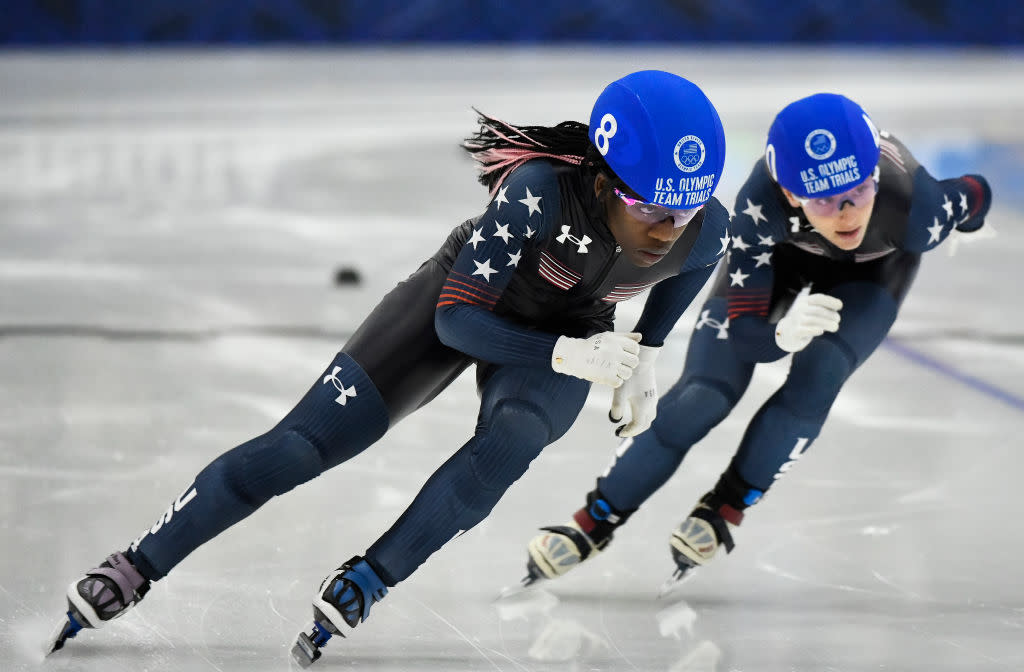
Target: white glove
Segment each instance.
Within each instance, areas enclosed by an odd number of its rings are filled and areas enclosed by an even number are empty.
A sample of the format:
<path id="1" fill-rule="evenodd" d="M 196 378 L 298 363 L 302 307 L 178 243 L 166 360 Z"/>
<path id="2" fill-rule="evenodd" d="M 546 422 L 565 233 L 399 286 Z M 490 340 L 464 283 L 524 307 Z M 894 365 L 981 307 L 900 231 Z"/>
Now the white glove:
<path id="1" fill-rule="evenodd" d="M 791 353 L 799 351 L 806 347 L 814 337 L 822 335 L 825 331 L 834 332 L 838 331 L 840 320 L 839 310 L 843 307 L 841 300 L 826 294 L 810 294 L 810 286 L 805 286 L 799 293 L 787 313 L 776 325 L 775 340 L 780 348 Z"/>
<path id="2" fill-rule="evenodd" d="M 585 339 L 560 336 L 556 342 L 552 353 L 551 366 L 554 371 L 617 388 L 631 376 L 639 361 L 637 356 L 641 334 L 616 332 L 609 331 L 596 334 Z"/>
<path id="3" fill-rule="evenodd" d="M 613 422 L 621 422 L 627 402 L 630 410 L 630 421 L 616 428 L 616 435 L 620 437 L 632 437 L 644 432 L 649 428 L 656 416 L 658 396 L 654 364 L 661 347 L 641 346 L 639 353 L 639 362 L 630 378 L 614 391 L 608 418 Z"/>

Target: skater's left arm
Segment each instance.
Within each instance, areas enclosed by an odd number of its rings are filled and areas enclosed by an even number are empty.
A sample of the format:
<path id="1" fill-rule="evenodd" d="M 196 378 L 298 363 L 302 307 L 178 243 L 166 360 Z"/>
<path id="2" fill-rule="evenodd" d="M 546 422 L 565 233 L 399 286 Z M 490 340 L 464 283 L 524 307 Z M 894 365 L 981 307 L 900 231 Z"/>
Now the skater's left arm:
<path id="1" fill-rule="evenodd" d="M 893 183 L 909 184 L 909 213 L 902 231 L 896 228 L 897 234 L 902 233 L 892 243 L 908 252 L 923 253 L 935 248 L 948 238 L 976 232 L 983 227 L 985 218 L 991 206 L 992 192 L 987 180 L 982 175 L 968 174 L 948 179 L 936 179 L 916 159 L 905 145 L 890 133 L 883 131 L 881 135 L 882 147 L 897 178 Z"/>
<path id="2" fill-rule="evenodd" d="M 560 192 L 553 170 L 546 162 L 531 161 L 513 171 L 499 190 L 458 255 L 440 294 L 435 314 L 435 328 L 441 341 L 451 347 L 479 359 L 500 364 L 535 366 L 548 366 L 559 335 L 528 329 L 492 312 L 512 278 L 524 249 L 545 238 L 559 214 Z"/>
<path id="3" fill-rule="evenodd" d="M 912 252 L 923 252 L 933 249 L 951 235 L 974 233 L 983 227 L 985 217 L 991 205 L 992 194 L 989 184 L 983 176 L 970 174 L 951 179 L 935 180 L 922 165 L 914 174 L 911 208 L 902 248 Z"/>
<path id="4" fill-rule="evenodd" d="M 769 321 L 772 295 L 775 279 L 774 248 L 788 239 L 793 222 L 785 211 L 770 179 L 755 170 L 736 198 L 731 229 L 732 236 L 728 256 L 727 319 L 729 338 L 737 352 L 750 361 L 773 361 L 787 354 L 776 343 L 776 326 Z"/>

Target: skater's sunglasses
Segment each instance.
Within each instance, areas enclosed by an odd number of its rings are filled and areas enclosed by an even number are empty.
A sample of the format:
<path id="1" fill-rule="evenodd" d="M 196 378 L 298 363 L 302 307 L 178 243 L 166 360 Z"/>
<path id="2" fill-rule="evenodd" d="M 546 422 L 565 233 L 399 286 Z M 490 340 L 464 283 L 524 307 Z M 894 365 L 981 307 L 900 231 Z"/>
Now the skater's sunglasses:
<path id="1" fill-rule="evenodd" d="M 833 216 L 839 213 L 844 205 L 849 203 L 856 207 L 868 205 L 878 192 L 878 182 L 876 177 L 870 177 L 864 181 L 846 192 L 826 197 L 814 198 L 797 198 L 805 212 L 817 216 Z"/>
<path id="2" fill-rule="evenodd" d="M 634 218 L 644 223 L 651 224 L 662 221 L 670 217 L 674 219 L 673 228 L 680 228 L 685 226 L 701 208 L 685 209 L 672 209 L 659 205 L 650 203 L 628 196 L 617 188 L 613 192 L 625 205 L 628 213 Z"/>

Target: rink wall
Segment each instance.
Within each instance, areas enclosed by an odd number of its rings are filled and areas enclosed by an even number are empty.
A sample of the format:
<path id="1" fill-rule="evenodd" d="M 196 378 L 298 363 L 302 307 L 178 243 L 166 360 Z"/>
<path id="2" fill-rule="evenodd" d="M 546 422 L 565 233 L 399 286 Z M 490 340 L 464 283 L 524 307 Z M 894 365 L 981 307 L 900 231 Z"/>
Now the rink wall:
<path id="1" fill-rule="evenodd" d="M 1019 0 L 865 0 L 854 2 L 811 0 L 650 0 L 635 3 L 616 0 L 315 0 L 6 0 L 0 28 L 0 46 L 71 45 L 207 44 L 439 42 L 557 43 L 561 42 L 746 43 L 1011 45 L 1024 43 L 1024 3 Z"/>

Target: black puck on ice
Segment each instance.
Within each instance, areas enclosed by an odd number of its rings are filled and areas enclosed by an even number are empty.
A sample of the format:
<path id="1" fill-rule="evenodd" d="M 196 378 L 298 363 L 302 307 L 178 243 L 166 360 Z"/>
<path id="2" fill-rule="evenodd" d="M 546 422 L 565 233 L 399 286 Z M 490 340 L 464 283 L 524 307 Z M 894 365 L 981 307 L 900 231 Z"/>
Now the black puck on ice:
<path id="1" fill-rule="evenodd" d="M 334 281 L 335 285 L 355 285 L 361 283 L 361 276 L 358 270 L 352 267 L 346 266 L 341 266 L 336 269 L 334 276 Z"/>

